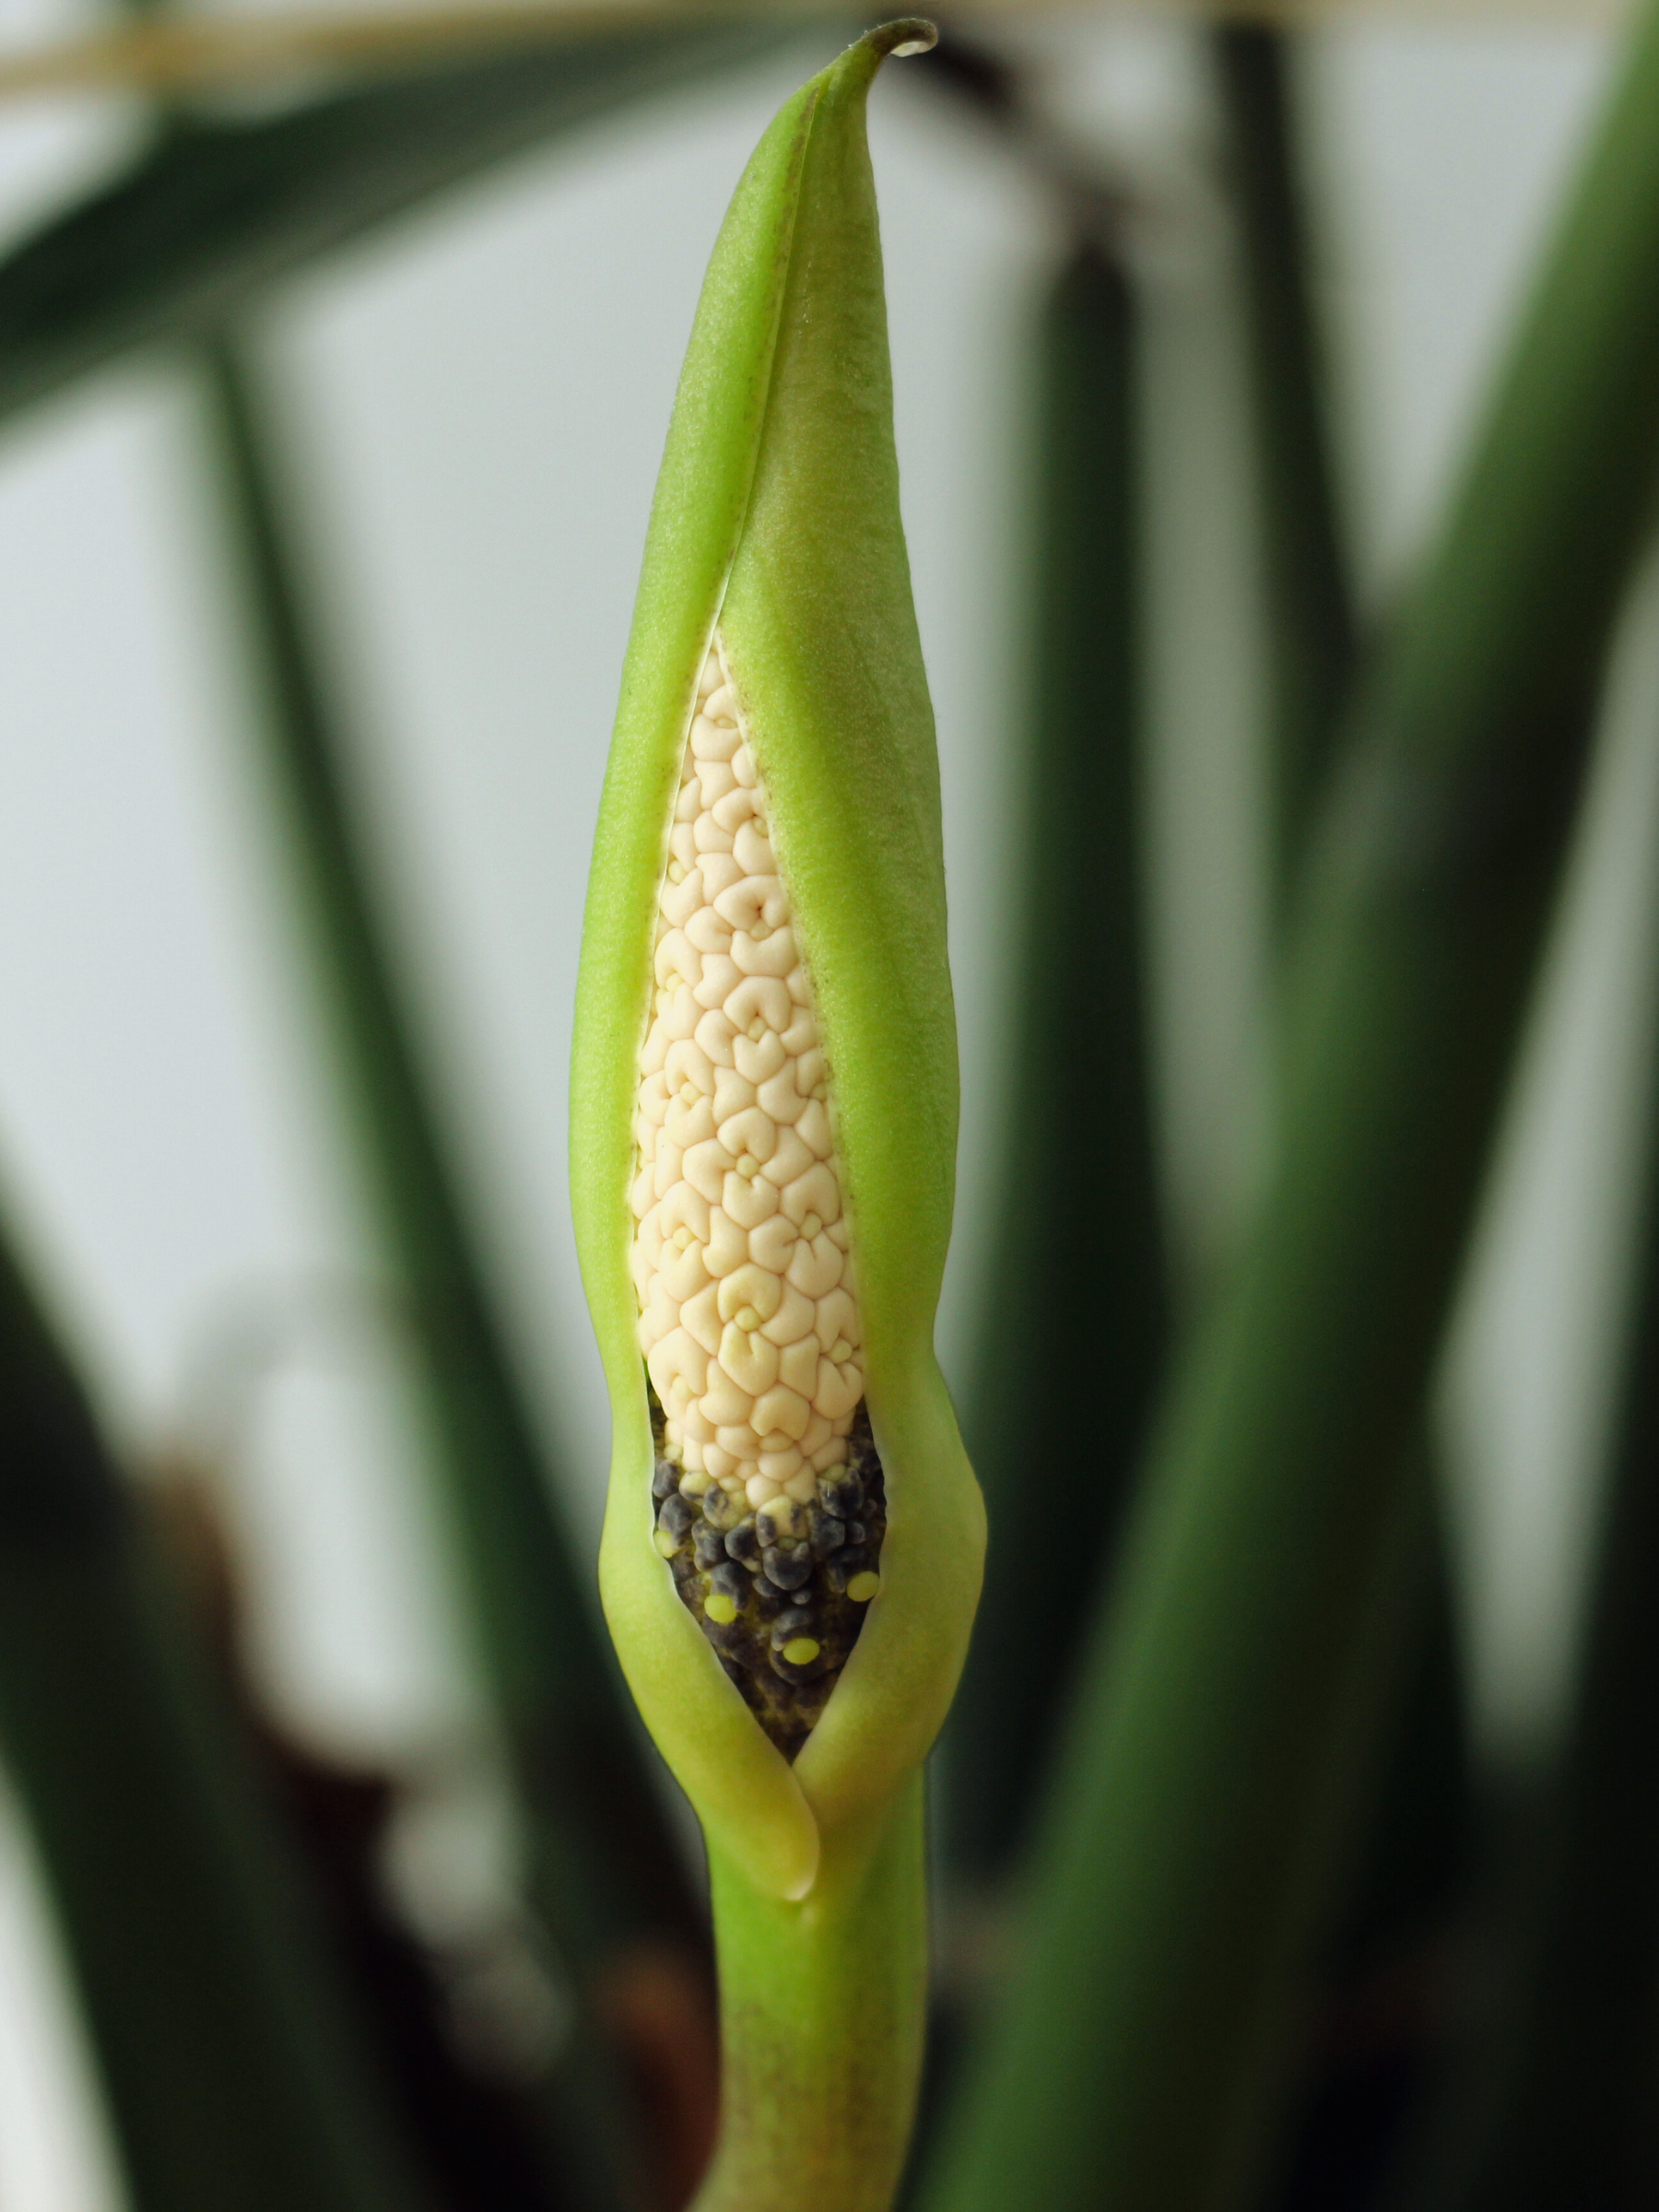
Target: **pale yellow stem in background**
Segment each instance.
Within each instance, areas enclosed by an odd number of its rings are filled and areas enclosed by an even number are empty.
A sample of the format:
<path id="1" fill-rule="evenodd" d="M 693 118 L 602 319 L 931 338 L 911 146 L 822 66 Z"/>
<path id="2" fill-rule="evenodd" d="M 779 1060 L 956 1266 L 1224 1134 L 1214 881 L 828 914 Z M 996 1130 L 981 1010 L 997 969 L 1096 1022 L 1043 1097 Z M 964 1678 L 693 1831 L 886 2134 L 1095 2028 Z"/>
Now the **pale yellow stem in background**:
<path id="1" fill-rule="evenodd" d="M 245 84 L 314 67 L 380 68 L 437 55 L 572 38 L 600 30 L 758 15 L 845 18 L 818 0 L 478 0 L 468 6 L 280 12 L 235 18 L 179 16 L 125 26 L 89 38 L 0 55 L 0 99 L 127 89 L 177 93 Z M 1212 6 L 1200 0 L 976 0 L 970 9 L 947 6 L 932 11 L 944 22 L 989 23 L 1003 18 L 1089 14 L 1219 14 L 1292 25 L 1380 16 L 1427 20 L 1615 23 L 1627 16 L 1630 0 L 1223 0 Z"/>

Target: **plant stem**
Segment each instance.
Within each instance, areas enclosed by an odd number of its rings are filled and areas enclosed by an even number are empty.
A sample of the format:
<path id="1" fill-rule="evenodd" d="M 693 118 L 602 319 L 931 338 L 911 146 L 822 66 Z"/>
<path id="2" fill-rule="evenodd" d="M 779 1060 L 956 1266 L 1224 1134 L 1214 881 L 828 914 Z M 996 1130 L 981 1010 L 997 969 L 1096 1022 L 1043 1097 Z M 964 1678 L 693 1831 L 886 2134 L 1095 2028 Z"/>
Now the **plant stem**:
<path id="1" fill-rule="evenodd" d="M 1296 171 L 1289 47 L 1285 33 L 1264 25 L 1229 22 L 1214 34 L 1229 165 L 1242 263 L 1271 687 L 1271 778 L 1276 881 L 1281 915 L 1288 913 L 1311 827 L 1323 799 L 1357 653 L 1357 622 L 1336 505 L 1320 352 L 1308 270 L 1307 226 Z"/>
<path id="2" fill-rule="evenodd" d="M 1359 653 L 1359 622 L 1341 517 L 1305 193 L 1299 172 L 1297 36 L 1264 23 L 1218 24 L 1213 38 L 1229 187 L 1240 245 L 1268 680 L 1266 737 L 1276 951 L 1285 950 L 1296 891 L 1329 795 Z M 1323 1946 L 1321 2013 L 1350 2009 L 1443 1932 L 1464 1872 L 1470 1805 L 1459 1674 L 1451 1618 L 1452 1590 L 1441 1516 L 1430 1512 L 1418 1524 L 1430 1552 L 1412 1620 L 1418 1648 L 1402 1670 L 1399 1705 L 1367 1832 Z M 1347 2050 L 1312 2050 L 1300 2119 L 1287 2150 L 1286 2202 L 1331 2183 L 1334 2159 L 1368 2171 L 1423 2085 L 1426 2025 L 1422 2012 L 1398 2018 L 1394 2037 L 1363 2072 Z M 1427 1415 L 1411 1451 L 1432 1454 Z"/>
<path id="3" fill-rule="evenodd" d="M 804 1901 L 788 1902 L 760 1894 L 715 1850 L 709 1854 L 720 1987 L 723 2076 L 721 2143 L 694 2212 L 888 2212 L 900 2176 L 915 2108 L 923 2046 L 927 1968 L 923 1781 L 917 1774 L 878 1812 L 828 1832 L 818 1880 Z"/>
<path id="4" fill-rule="evenodd" d="M 342 746 L 322 691 L 295 580 L 262 406 L 241 352 L 221 342 L 204 350 L 203 364 L 255 653 L 272 708 L 265 718 L 270 763 L 289 814 L 290 842 L 362 1159 L 388 1247 L 416 1300 L 421 1331 L 421 1371 L 445 1459 L 447 1490 L 492 1684 L 550 1858 L 570 1887 L 547 1901 L 576 1960 L 601 1947 L 618 1926 L 674 1919 L 682 1897 L 674 1853 L 635 1753 L 636 1733 L 553 1511 L 551 1477 L 495 1315 L 394 984 L 381 918 L 374 909 L 341 770 Z"/>
<path id="5" fill-rule="evenodd" d="M 1659 2196 L 1659 2127 L 1652 2088 L 1659 1998 L 1659 1772 L 1648 1753 L 1659 1718 L 1659 1158 L 1649 1158 L 1644 1236 L 1628 1334 L 1627 1362 L 1590 1596 L 1578 1695 L 1561 1757 L 1524 1826 L 1514 1875 L 1488 1877 L 1488 1942 L 1508 1969 L 1491 1988 L 1422 2171 L 1413 2174 L 1412 2202 L 1429 2212 L 1546 2212 L 1569 2203 L 1633 2212 Z"/>
<path id="6" fill-rule="evenodd" d="M 627 1946 L 665 1947 L 671 1968 L 695 1984 L 702 1970 L 702 1936 L 681 1863 L 644 1766 L 644 1747 L 554 1509 L 555 1482 L 500 1322 L 402 1003 L 348 798 L 342 742 L 319 675 L 280 496 L 282 484 L 258 390 L 240 350 L 222 338 L 202 347 L 205 391 L 256 669 L 263 681 L 268 762 L 288 818 L 290 854 L 361 1164 L 387 1255 L 407 1289 L 419 1335 L 417 1363 L 436 1447 L 434 1464 L 526 1828 L 526 1892 L 573 1982 L 581 2015 L 549 2085 L 566 2190 L 582 2207 L 613 2204 L 629 2152 L 625 2091 L 597 2022 L 602 1977 Z"/>
<path id="7" fill-rule="evenodd" d="M 1078 1596 L 1104 1582 L 1167 1346 L 1170 1298 L 1158 1206 L 1140 897 L 1134 298 L 1126 274 L 1109 247 L 1086 235 L 1072 247 L 1042 306 L 1037 334 L 1036 576 L 1018 757 L 1025 795 L 1021 946 L 1003 1206 L 966 1414 L 973 1454 L 997 1532 L 947 1750 L 945 1832 L 953 1863 L 982 1881 L 1005 1875 L 1018 1848 L 1088 1616 L 1085 1604 L 1054 1607 L 1053 1527 L 1088 1529 L 1090 1566 L 1080 1574 Z M 1043 1512 L 1022 1511 L 1032 1465 L 1045 1468 Z"/>

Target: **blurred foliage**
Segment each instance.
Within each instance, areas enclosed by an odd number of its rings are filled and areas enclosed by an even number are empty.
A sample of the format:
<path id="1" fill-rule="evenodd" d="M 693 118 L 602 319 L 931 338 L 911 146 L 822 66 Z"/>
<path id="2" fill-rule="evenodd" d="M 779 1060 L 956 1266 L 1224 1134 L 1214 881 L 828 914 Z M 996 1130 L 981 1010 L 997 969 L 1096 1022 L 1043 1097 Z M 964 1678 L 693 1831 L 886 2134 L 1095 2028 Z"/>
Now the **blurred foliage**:
<path id="1" fill-rule="evenodd" d="M 1056 1527 L 1082 1531 L 1100 1573 L 1110 1555 L 1164 1353 L 1170 1304 L 1154 1156 L 1137 828 L 1142 813 L 1135 654 L 1134 305 L 1130 283 L 1107 242 L 1083 237 L 1045 301 L 1037 344 L 1040 384 L 1031 635 L 1023 695 L 1032 711 L 1020 771 L 1028 814 L 1002 1209 L 967 1414 L 969 1443 L 999 1534 L 988 1559 L 984 1595 L 945 1756 L 947 1831 L 956 1860 L 984 1880 L 1005 1876 L 1020 1845 L 1086 1616 L 1079 1606 L 1051 1621 Z M 1041 1514 L 1019 1511 L 1033 1465 L 1045 1469 Z M 1098 1146 L 1098 1171 L 1079 1174 L 1079 1157 Z"/>
<path id="2" fill-rule="evenodd" d="M 1343 547 L 1320 343 L 1313 318 L 1311 240 L 1299 178 L 1290 49 L 1282 33 L 1241 21 L 1224 26 L 1214 39 L 1227 168 L 1231 183 L 1242 270 L 1270 681 L 1270 759 L 1276 870 L 1281 910 L 1288 910 L 1304 847 L 1324 797 L 1358 654 L 1359 620 Z"/>
<path id="3" fill-rule="evenodd" d="M 426 2202 L 419 2178 L 397 2147 L 379 2082 L 357 2048 L 338 1964 L 329 1959 L 293 1853 L 269 1822 L 251 1759 L 200 1647 L 180 1619 L 173 1589 L 47 1323 L 9 1253 L 0 1252 L 0 1738 L 38 1840 L 103 2073 L 134 2202 L 144 2212 L 210 2212 L 232 2191 L 250 2208 L 311 2205 L 338 2212 L 384 2212 Z"/>
<path id="4" fill-rule="evenodd" d="M 641 1738 L 555 1514 L 556 1482 L 497 1319 L 396 991 L 348 802 L 339 736 L 324 693 L 276 491 L 267 429 L 251 371 L 235 345 L 222 339 L 204 346 L 201 363 L 206 417 L 263 696 L 267 754 L 294 856 L 301 929 L 313 947 L 347 1105 L 393 1270 L 409 1300 L 457 1567 L 465 1581 L 526 1827 L 528 1893 L 580 1995 L 582 2031 L 569 2037 L 558 2089 L 570 2115 L 564 2165 L 587 2164 L 582 2147 L 607 2134 L 611 2164 L 622 2159 L 623 2115 L 590 2026 L 595 1977 L 624 1945 L 654 1937 L 698 1956 L 698 1930 L 688 1886 L 642 1757 Z M 608 2201 L 601 2171 L 564 2173 L 565 2188 L 597 2205 Z"/>
<path id="5" fill-rule="evenodd" d="M 1659 1234 L 1650 1219 L 1574 1715 L 1564 1753 L 1520 1818 L 1468 1824 L 1471 1779 L 1424 1406 L 1580 805 L 1610 629 L 1648 523 L 1659 435 L 1659 29 L 1649 24 L 1575 193 L 1441 532 L 1410 592 L 1366 645 L 1346 567 L 1295 124 L 1295 41 L 1232 25 L 1212 45 L 1256 468 L 1277 915 L 1278 1117 L 1268 1190 L 1240 1262 L 1174 1337 L 1150 1064 L 1155 952 L 1146 887 L 1147 413 L 1135 197 L 1056 130 L 1013 58 L 947 38 L 936 79 L 1031 169 L 1055 207 L 1055 266 L 1028 317 L 1029 475 L 1018 570 L 1025 672 L 1006 737 L 1020 801 L 1007 826 L 1018 888 L 999 1211 L 966 1414 L 993 1509 L 986 1606 L 941 1771 L 946 1934 L 1014 1934 L 952 1984 L 915 2196 L 933 2212 L 1180 2211 L 1636 2212 L 1655 2190 L 1659 1808 L 1641 1748 L 1652 1730 Z M 317 648 L 303 561 L 305 485 L 249 332 L 274 283 L 510 154 L 769 49 L 779 25 L 708 21 L 356 80 L 253 114 L 172 114 L 111 180 L 0 257 L 0 413 L 15 412 L 140 347 L 172 342 L 198 395 L 294 909 L 386 1265 L 409 1300 L 433 1465 L 526 1841 L 526 1900 L 576 1999 L 558 2061 L 511 2092 L 469 2075 L 428 1961 L 380 1888 L 377 1856 L 395 1781 L 330 1770 L 262 1715 L 238 1661 L 233 1566 L 189 1576 L 122 1475 L 16 1261 L 0 1252 L 0 1747 L 39 1841 L 137 2206 L 441 2207 L 495 2212 L 683 2204 L 707 2145 L 713 2051 L 702 1924 L 643 1742 L 618 1690 L 427 1075 L 357 818 L 351 737 Z M 1457 1944 L 1482 1958 L 1486 2001 L 1444 2001 Z"/>
<path id="6" fill-rule="evenodd" d="M 1405 2199 L 1430 2212 L 1529 2212 L 1571 2204 L 1591 2212 L 1635 2212 L 1659 2193 L 1659 2118 L 1654 2065 L 1659 2047 L 1659 1781 L 1639 1747 L 1651 1741 L 1659 1713 L 1659 1207 L 1651 1190 L 1642 1207 L 1643 1240 L 1589 1598 L 1578 1699 L 1559 1759 L 1503 1827 L 1476 1904 L 1475 1938 L 1490 1969 L 1459 2044 L 1425 2149 L 1408 2170 Z"/>
<path id="7" fill-rule="evenodd" d="M 115 180 L 19 244 L 0 264 L 0 415 L 17 411 L 137 345 L 190 335 L 211 335 L 275 280 L 357 239 L 500 159 L 776 44 L 778 31 L 759 23 L 674 32 L 641 31 L 369 85 L 270 116 L 236 121 L 180 117 Z"/>

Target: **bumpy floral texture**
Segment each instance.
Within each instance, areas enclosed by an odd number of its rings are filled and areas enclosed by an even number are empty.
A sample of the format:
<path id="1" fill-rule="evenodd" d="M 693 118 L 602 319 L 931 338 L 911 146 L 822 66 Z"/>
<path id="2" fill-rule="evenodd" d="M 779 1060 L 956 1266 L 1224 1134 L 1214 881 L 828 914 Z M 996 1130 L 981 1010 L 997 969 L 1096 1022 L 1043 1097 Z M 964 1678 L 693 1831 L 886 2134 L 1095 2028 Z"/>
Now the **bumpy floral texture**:
<path id="1" fill-rule="evenodd" d="M 643 1055 L 635 1129 L 641 1164 L 632 1194 L 641 1345 L 665 1418 L 664 1441 L 692 1498 L 717 1485 L 753 1512 L 785 1498 L 804 1507 L 818 1496 L 818 1476 L 841 1465 L 864 1384 L 859 1315 L 829 1105 L 829 1076 L 807 979 L 769 833 L 767 804 L 716 641 L 707 658 L 688 745 L 657 922 L 653 1008 Z"/>

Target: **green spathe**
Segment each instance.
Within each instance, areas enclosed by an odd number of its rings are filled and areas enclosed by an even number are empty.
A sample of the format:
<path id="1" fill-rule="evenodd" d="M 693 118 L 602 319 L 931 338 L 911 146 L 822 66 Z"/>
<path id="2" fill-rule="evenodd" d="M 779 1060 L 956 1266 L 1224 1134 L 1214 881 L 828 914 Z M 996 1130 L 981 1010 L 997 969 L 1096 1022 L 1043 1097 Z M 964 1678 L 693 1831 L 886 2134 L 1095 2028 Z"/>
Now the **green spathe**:
<path id="1" fill-rule="evenodd" d="M 935 741 L 900 517 L 880 252 L 865 124 L 867 88 L 884 55 L 933 42 L 929 27 L 902 22 L 868 34 L 785 105 L 753 156 L 722 229 L 702 291 L 658 484 L 600 817 L 586 914 L 572 1067 L 572 1190 L 578 1247 L 611 1393 L 615 1443 L 601 1565 L 603 1600 L 624 1669 L 652 1733 L 721 1852 L 768 1894 L 800 1898 L 812 1888 L 823 1830 L 882 1806 L 927 1753 L 953 1693 L 977 1596 L 983 1547 L 983 1511 L 932 1349 L 933 1324 L 951 1221 L 958 1097 Z M 838 1143 L 858 1275 L 868 1407 L 888 1484 L 881 1592 L 821 1721 L 792 1770 L 764 1735 L 683 1606 L 651 1543 L 653 1444 L 629 1264 L 638 1065 L 650 1005 L 655 905 L 699 674 L 717 624 L 763 781 L 832 1073 Z"/>

